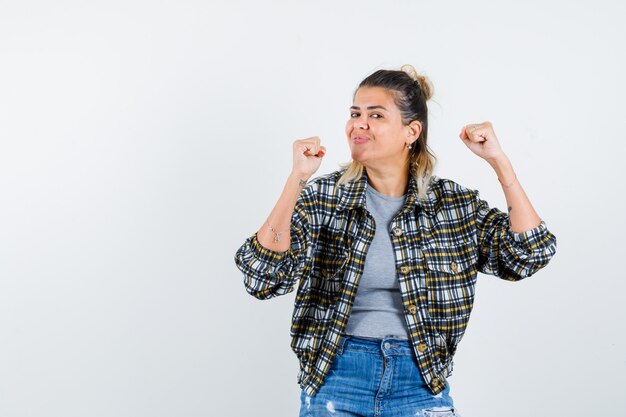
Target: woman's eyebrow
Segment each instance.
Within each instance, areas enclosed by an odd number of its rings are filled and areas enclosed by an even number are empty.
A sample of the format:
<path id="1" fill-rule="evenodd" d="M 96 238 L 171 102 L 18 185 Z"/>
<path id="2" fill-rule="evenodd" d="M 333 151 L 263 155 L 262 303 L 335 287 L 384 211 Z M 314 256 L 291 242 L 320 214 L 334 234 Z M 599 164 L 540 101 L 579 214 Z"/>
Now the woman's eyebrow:
<path id="1" fill-rule="evenodd" d="M 376 106 L 368 106 L 367 108 L 368 110 L 377 109 L 382 109 L 388 112 L 388 111 L 384 106 L 378 105 L 374 105 Z M 356 106 L 351 106 L 350 108 L 352 111 L 352 109 L 356 110 L 360 110 L 360 107 Z"/>

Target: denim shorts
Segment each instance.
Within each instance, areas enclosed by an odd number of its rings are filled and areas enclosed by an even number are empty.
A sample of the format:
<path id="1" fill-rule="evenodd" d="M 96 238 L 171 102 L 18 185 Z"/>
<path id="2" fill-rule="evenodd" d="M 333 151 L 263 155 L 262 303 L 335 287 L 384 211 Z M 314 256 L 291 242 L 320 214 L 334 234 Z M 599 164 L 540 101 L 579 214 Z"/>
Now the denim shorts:
<path id="1" fill-rule="evenodd" d="M 410 341 L 387 336 L 381 339 L 358 337 L 347 335 L 342 338 L 337 352 L 321 387 L 312 397 L 302 390 L 300 398 L 301 402 L 299 417 L 362 417 L 459 417 L 453 406 L 453 401 L 449 394 L 449 384 L 440 394 L 434 395 L 423 380 L 416 361 Z"/>

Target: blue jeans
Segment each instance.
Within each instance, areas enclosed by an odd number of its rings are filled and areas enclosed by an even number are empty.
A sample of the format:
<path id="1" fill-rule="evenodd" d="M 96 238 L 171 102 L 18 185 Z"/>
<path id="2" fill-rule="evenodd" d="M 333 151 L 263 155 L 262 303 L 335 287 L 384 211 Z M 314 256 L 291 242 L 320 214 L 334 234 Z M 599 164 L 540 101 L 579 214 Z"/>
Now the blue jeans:
<path id="1" fill-rule="evenodd" d="M 421 376 L 412 348 L 409 341 L 387 336 L 382 339 L 364 338 L 347 335 L 341 339 L 339 348 L 324 382 L 320 388 L 312 397 L 301 391 L 301 404 L 299 417 L 319 417 L 323 416 L 344 417 L 448 417 L 459 416 L 454 410 L 448 384 L 440 394 L 433 395 Z"/>

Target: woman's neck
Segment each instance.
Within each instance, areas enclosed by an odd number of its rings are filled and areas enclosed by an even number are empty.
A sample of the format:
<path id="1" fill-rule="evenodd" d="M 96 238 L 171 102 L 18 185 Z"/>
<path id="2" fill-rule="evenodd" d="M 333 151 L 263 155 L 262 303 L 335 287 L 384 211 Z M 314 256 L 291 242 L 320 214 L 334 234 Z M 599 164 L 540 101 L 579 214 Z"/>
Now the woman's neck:
<path id="1" fill-rule="evenodd" d="M 384 169 L 370 168 L 365 168 L 367 173 L 368 183 L 378 192 L 389 197 L 400 197 L 406 194 L 409 180 L 409 173 L 407 169 Z"/>

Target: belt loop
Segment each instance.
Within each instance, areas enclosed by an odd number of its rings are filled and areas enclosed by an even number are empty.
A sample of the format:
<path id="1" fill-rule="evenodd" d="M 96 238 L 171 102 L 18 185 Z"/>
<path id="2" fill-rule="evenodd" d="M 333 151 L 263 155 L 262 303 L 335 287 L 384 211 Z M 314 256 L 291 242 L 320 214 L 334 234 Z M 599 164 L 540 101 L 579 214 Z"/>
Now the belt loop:
<path id="1" fill-rule="evenodd" d="M 348 337 L 348 336 L 344 334 L 344 335 L 341 336 L 341 338 L 340 342 L 338 346 L 338 354 L 343 354 L 344 348 L 344 346 Z"/>

